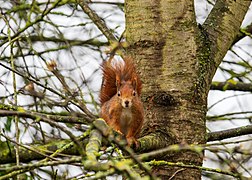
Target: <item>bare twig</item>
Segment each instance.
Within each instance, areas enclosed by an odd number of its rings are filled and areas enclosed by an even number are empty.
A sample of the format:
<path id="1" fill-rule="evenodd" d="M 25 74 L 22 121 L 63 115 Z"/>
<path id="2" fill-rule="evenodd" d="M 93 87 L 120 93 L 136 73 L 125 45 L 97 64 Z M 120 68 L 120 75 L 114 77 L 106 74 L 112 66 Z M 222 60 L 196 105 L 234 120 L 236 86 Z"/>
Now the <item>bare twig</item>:
<path id="1" fill-rule="evenodd" d="M 85 0 L 77 0 L 78 4 L 80 5 L 83 10 L 96 25 L 98 28 L 105 36 L 108 40 L 109 42 L 116 41 L 117 41 L 117 38 L 112 34 L 110 29 L 106 26 L 105 22 L 89 7 Z"/>
<path id="2" fill-rule="evenodd" d="M 186 168 L 199 169 L 204 171 L 208 171 L 222 174 L 227 175 L 238 178 L 240 178 L 240 174 L 233 173 L 228 171 L 226 171 L 219 169 L 209 168 L 200 166 L 185 164 L 181 162 L 175 162 L 159 161 L 154 160 L 149 162 L 146 164 L 153 166 L 172 166 Z"/>
<path id="3" fill-rule="evenodd" d="M 220 131 L 208 133 L 207 138 L 207 140 L 208 142 L 217 140 L 221 140 L 234 137 L 245 135 L 252 134 L 252 125 L 246 125 L 248 126 L 244 126 L 242 127 L 236 128 Z"/>
<path id="4" fill-rule="evenodd" d="M 245 91 L 252 92 L 252 83 L 248 83 L 236 82 L 232 82 L 226 81 L 228 82 L 212 82 L 211 86 L 211 90 L 218 90 L 223 91 L 228 90 L 241 91 Z"/>
<path id="5" fill-rule="evenodd" d="M 6 169 L 4 169 L 11 173 L 9 173 L 0 177 L 0 180 L 7 179 L 8 179 L 16 175 L 24 173 L 35 169 L 40 167 L 49 166 L 54 166 L 62 164 L 69 164 L 79 162 L 81 162 L 82 158 L 83 157 L 72 157 L 74 158 L 63 160 L 54 161 L 46 162 L 32 163 L 27 165 L 17 166 L 11 167 Z"/>

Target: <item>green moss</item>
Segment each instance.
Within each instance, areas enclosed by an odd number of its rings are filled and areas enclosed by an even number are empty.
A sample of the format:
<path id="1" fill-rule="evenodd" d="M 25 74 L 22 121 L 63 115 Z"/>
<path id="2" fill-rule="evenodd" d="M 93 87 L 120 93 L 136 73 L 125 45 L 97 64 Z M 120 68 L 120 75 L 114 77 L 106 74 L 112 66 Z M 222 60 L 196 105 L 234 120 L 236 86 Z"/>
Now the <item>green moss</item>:
<path id="1" fill-rule="evenodd" d="M 235 85 L 238 83 L 238 82 L 232 79 L 228 80 L 227 82 L 232 84 Z"/>
<path id="2" fill-rule="evenodd" d="M 217 86 L 219 85 L 219 82 L 215 81 L 214 82 L 213 80 L 212 85 Z"/>
<path id="3" fill-rule="evenodd" d="M 0 104 L 0 109 L 3 110 L 17 110 L 17 108 L 9 105 L 4 104 Z"/>
<path id="4" fill-rule="evenodd" d="M 226 91 L 228 89 L 229 85 L 227 82 L 223 87 L 223 90 Z"/>
<path id="5" fill-rule="evenodd" d="M 5 142 L 0 141 L 0 157 L 7 157 L 10 153 L 9 149 L 14 147 L 12 146 L 14 145 L 9 144 L 7 144 L 9 143 L 5 141 Z"/>
<path id="6" fill-rule="evenodd" d="M 198 69 L 198 79 L 196 83 L 195 84 L 197 96 L 202 96 L 202 92 L 203 94 L 206 90 L 207 92 L 207 82 L 205 78 L 207 77 L 207 72 L 208 74 L 210 70 L 209 70 L 211 62 L 211 54 L 210 41 L 206 32 L 203 28 L 203 27 L 200 26 L 199 31 L 196 37 L 196 41 L 198 45 L 197 51 Z"/>

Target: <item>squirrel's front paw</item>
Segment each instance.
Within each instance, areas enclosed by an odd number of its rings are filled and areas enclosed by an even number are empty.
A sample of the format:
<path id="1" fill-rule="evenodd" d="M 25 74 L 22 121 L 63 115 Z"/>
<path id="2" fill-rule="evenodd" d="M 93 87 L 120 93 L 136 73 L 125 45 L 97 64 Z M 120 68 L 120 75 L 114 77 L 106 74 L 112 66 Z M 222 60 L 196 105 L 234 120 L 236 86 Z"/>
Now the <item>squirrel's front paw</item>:
<path id="1" fill-rule="evenodd" d="M 139 143 L 135 137 L 126 137 L 127 143 L 129 147 L 133 147 L 135 149 L 139 148 Z"/>

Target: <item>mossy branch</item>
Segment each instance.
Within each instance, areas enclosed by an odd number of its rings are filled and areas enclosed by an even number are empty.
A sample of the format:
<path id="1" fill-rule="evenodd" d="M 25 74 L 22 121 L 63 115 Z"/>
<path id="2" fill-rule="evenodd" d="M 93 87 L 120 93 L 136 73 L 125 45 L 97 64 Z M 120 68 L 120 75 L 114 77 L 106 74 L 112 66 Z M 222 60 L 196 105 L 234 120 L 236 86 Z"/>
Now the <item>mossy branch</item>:
<path id="1" fill-rule="evenodd" d="M 97 158 L 99 155 L 99 151 L 102 141 L 102 135 L 100 131 L 96 129 L 93 129 L 90 134 L 90 136 L 88 144 L 87 143 L 85 150 L 86 148 L 86 155 L 87 157 L 85 161 L 83 162 L 85 169 L 94 171 L 98 170 L 99 171 L 104 169 L 105 170 L 109 169 L 109 167 L 107 164 L 103 163 L 103 164 L 98 162 L 97 159 Z"/>
<path id="2" fill-rule="evenodd" d="M 213 81 L 215 82 L 212 82 L 211 86 L 211 90 L 218 90 L 223 91 L 230 90 L 239 91 L 243 91 L 252 92 L 252 83 L 246 83 L 234 81 L 220 82 Z"/>
<path id="3" fill-rule="evenodd" d="M 65 164 L 68 164 L 81 162 L 82 157 L 73 157 L 69 159 L 67 159 L 54 161 L 44 162 L 32 163 L 27 165 L 17 166 L 9 167 L 5 168 L 5 172 L 7 172 L 7 174 L 2 176 L 0 176 L 0 180 L 7 179 L 8 179 L 15 176 L 16 175 L 24 173 L 35 169 L 38 168 L 46 166 L 53 166 Z"/>
<path id="4" fill-rule="evenodd" d="M 250 36 L 248 37 L 252 37 L 252 23 L 250 24 L 244 28 L 240 29 L 240 30 L 235 39 L 234 40 L 232 45 L 236 44 L 236 43 L 245 37 Z"/>
<path id="5" fill-rule="evenodd" d="M 47 157 L 54 153 L 54 152 L 71 143 L 71 140 L 59 140 L 55 141 L 54 139 L 54 142 L 49 142 L 48 144 L 40 145 L 32 145 L 28 148 L 24 146 L 20 146 L 20 162 L 24 162 L 23 163 L 32 161 L 33 160 L 39 160 Z M 4 164 L 11 163 L 15 162 L 15 150 L 13 144 L 7 141 L 3 142 L 1 142 L 0 150 L 0 154 L 1 164 Z M 64 148 L 64 150 L 57 156 L 62 156 L 63 154 L 72 155 L 79 155 L 78 149 L 76 145 L 74 145 L 70 148 Z M 83 141 L 84 143 L 85 145 L 85 141 Z"/>
<path id="6" fill-rule="evenodd" d="M 171 137 L 173 136 L 168 137 L 163 134 L 159 132 L 156 132 L 142 137 L 138 139 L 139 145 L 139 147 L 136 147 L 136 151 L 139 152 L 145 152 L 156 149 L 160 149 L 166 147 L 170 145 L 175 144 L 175 142 L 174 138 Z"/>
<path id="7" fill-rule="evenodd" d="M 147 163 L 147 164 L 151 166 L 169 166 L 185 168 L 199 169 L 200 170 L 213 172 L 222 174 L 231 176 L 237 178 L 241 178 L 241 175 L 239 174 L 233 173 L 229 171 L 225 171 L 220 169 L 209 168 L 195 165 L 189 164 L 185 164 L 181 162 L 174 162 L 162 161 L 158 161 L 154 160 Z"/>

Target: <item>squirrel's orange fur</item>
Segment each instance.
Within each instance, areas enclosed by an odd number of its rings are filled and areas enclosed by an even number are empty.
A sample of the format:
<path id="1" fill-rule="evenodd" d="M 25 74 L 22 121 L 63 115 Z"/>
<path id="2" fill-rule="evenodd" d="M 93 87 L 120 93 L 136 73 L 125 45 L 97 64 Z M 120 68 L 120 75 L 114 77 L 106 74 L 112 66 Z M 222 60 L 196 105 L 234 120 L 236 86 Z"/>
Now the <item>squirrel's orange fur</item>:
<path id="1" fill-rule="evenodd" d="M 139 76 L 133 63 L 131 59 L 127 58 L 122 62 L 118 62 L 112 66 L 109 62 L 104 62 L 102 66 L 103 74 L 103 81 L 100 94 L 101 110 L 100 116 L 107 122 L 107 124 L 115 130 L 125 135 L 126 138 L 129 145 L 133 143 L 137 145 L 136 137 L 140 132 L 144 119 L 144 112 L 143 105 L 140 99 L 142 84 Z"/>

